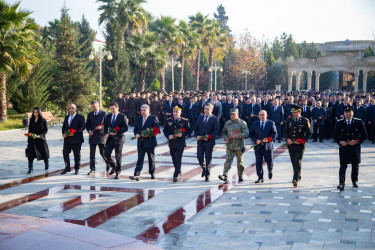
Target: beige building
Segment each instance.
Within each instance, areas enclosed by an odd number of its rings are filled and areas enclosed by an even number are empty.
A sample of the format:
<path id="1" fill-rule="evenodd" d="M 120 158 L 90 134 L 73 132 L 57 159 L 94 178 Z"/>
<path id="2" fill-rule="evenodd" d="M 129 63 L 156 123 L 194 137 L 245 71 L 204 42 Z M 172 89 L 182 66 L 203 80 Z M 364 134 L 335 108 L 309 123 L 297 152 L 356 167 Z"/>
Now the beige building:
<path id="1" fill-rule="evenodd" d="M 345 41 L 321 43 L 316 45 L 318 48 L 325 56 L 315 59 L 301 58 L 288 63 L 288 91 L 294 90 L 300 90 L 300 77 L 302 72 L 307 72 L 307 90 L 319 90 L 319 78 L 320 74 L 331 71 L 333 80 L 330 89 L 335 90 L 341 89 L 359 91 L 359 72 L 363 71 L 363 90 L 367 91 L 367 78 L 368 72 L 375 69 L 375 57 L 363 58 L 364 51 L 369 45 L 375 52 L 375 41 L 353 41 L 345 40 Z M 312 77 L 313 71 L 315 74 L 315 82 L 312 84 Z M 293 76 L 296 76 L 295 85 L 293 88 Z"/>

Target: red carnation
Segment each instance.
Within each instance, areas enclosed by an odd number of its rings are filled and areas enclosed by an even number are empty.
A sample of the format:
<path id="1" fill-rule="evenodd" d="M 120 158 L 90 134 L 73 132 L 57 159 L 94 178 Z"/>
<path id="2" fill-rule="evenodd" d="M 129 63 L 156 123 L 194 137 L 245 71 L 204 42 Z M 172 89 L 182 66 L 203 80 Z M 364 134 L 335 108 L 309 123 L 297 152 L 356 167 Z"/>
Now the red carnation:
<path id="1" fill-rule="evenodd" d="M 104 124 L 100 124 L 101 128 L 103 125 Z"/>
<path id="2" fill-rule="evenodd" d="M 30 136 L 30 133 L 25 133 L 25 136 Z"/>
<path id="3" fill-rule="evenodd" d="M 304 140 L 300 138 L 299 137 L 297 141 L 299 142 L 297 143 L 304 144 L 305 144 L 306 140 Z"/>
<path id="4" fill-rule="evenodd" d="M 120 127 L 117 126 L 113 129 L 118 132 L 119 130 L 120 132 Z"/>
<path id="5" fill-rule="evenodd" d="M 359 139 L 354 140 L 358 143 L 359 141 Z"/>
<path id="6" fill-rule="evenodd" d="M 211 134 L 208 134 L 207 139 L 207 140 L 211 140 L 212 138 Z"/>
<path id="7" fill-rule="evenodd" d="M 272 140 L 272 138 L 271 137 L 267 137 L 268 142 L 271 142 Z"/>
<path id="8" fill-rule="evenodd" d="M 161 133 L 160 128 L 159 128 L 155 126 L 154 125 L 153 132 L 153 133 L 156 137 L 156 135 Z"/>
<path id="9" fill-rule="evenodd" d="M 186 129 L 182 127 L 181 128 L 181 132 L 186 132 Z"/>
<path id="10" fill-rule="evenodd" d="M 235 135 L 237 135 L 238 131 L 239 130 L 235 129 Z"/>
<path id="11" fill-rule="evenodd" d="M 76 132 L 76 130 L 75 129 L 70 129 L 70 131 L 72 134 L 73 136 Z"/>

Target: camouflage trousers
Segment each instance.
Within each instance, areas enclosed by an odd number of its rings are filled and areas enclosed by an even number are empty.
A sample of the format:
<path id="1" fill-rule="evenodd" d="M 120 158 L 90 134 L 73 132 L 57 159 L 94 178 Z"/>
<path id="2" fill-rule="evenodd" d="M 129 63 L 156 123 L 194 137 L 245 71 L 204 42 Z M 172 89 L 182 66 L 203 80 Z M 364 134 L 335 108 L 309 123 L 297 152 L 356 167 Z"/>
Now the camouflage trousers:
<path id="1" fill-rule="evenodd" d="M 238 176 L 241 176 L 242 178 L 244 171 L 244 153 L 242 149 L 234 150 L 228 150 L 227 148 L 226 153 L 227 157 L 226 161 L 224 165 L 224 170 L 223 175 L 227 176 L 228 172 L 230 171 L 233 160 L 236 155 L 237 160 L 237 164 Z"/>

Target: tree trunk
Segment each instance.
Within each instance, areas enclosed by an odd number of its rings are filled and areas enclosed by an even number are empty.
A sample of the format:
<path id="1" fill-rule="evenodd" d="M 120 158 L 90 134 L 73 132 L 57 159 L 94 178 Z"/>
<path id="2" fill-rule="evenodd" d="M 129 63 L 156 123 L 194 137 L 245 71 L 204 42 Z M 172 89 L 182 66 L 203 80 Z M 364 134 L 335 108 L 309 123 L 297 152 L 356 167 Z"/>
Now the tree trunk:
<path id="1" fill-rule="evenodd" d="M 182 92 L 184 88 L 183 80 L 184 78 L 184 65 L 185 53 L 185 49 L 182 49 L 180 59 L 181 66 L 180 71 L 180 85 L 179 83 L 180 88 L 179 91 Z"/>
<path id="2" fill-rule="evenodd" d="M 163 68 L 161 74 L 161 91 L 165 92 L 165 78 L 166 68 Z"/>
<path id="3" fill-rule="evenodd" d="M 209 78 L 209 90 L 212 91 L 213 87 L 213 76 L 214 70 L 212 68 L 213 64 L 213 48 L 210 47 L 209 50 L 209 67 L 213 70 L 211 70 Z"/>
<path id="4" fill-rule="evenodd" d="M 195 75 L 196 87 L 196 91 L 199 91 L 199 79 L 200 63 L 200 56 L 201 48 L 199 47 L 198 46 L 197 51 L 196 64 Z"/>
<path id="5" fill-rule="evenodd" d="M 1 97 L 0 110 L 0 122 L 7 122 L 7 106 L 6 89 L 6 74 L 4 73 L 2 73 L 0 78 L 1 86 L 1 94 L 0 99 Z"/>
<path id="6" fill-rule="evenodd" d="M 145 91 L 145 68 L 141 68 L 140 70 L 139 77 L 140 91 L 143 92 Z"/>

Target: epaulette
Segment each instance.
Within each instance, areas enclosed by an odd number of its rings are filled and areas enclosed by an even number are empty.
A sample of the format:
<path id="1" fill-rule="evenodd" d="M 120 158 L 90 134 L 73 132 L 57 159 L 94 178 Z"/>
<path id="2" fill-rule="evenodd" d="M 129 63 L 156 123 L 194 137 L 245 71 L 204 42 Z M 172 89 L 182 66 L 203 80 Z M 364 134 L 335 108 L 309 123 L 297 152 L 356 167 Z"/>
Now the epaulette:
<path id="1" fill-rule="evenodd" d="M 336 122 L 342 121 L 345 119 L 341 119 Z"/>
<path id="2" fill-rule="evenodd" d="M 188 118 L 181 117 L 182 120 L 184 120 L 188 121 Z"/>
<path id="3" fill-rule="evenodd" d="M 166 120 L 172 120 L 174 118 L 172 117 L 171 117 Z"/>

